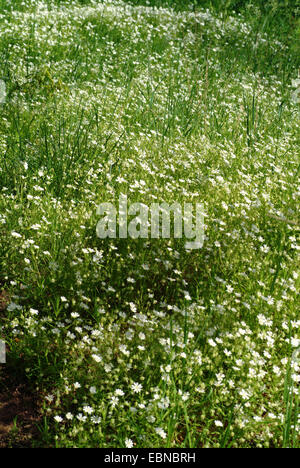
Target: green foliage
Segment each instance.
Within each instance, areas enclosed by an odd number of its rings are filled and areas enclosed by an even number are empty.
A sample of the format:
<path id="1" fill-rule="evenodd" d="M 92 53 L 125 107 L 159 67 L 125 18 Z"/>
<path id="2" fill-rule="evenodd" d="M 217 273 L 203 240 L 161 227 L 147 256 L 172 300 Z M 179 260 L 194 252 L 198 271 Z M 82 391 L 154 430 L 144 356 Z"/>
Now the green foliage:
<path id="1" fill-rule="evenodd" d="M 38 390 L 43 414 L 40 439 L 32 444 L 57 447 L 299 447 L 299 364 L 297 360 L 299 344 L 299 168 L 299 104 L 292 101 L 299 65 L 297 2 L 202 2 L 134 1 L 130 2 L 37 1 L 0 2 L 0 75 L 7 87 L 7 98 L 0 106 L 0 313 L 1 338 L 7 342 L 7 374 Z M 116 206 L 123 192 L 131 203 L 203 203 L 205 215 L 205 239 L 203 248 L 188 252 L 183 239 L 99 239 L 96 235 L 98 203 L 109 202 Z M 162 11 L 149 6 L 164 6 Z"/>

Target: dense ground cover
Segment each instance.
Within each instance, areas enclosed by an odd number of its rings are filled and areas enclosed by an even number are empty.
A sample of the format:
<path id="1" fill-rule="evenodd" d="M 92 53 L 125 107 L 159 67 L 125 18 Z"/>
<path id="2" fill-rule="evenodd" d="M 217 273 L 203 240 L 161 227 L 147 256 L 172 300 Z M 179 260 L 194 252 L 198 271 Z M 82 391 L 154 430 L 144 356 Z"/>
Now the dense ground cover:
<path id="1" fill-rule="evenodd" d="M 0 378 L 10 378 L 36 391 L 41 418 L 32 445 L 73 447 L 296 447 L 299 443 L 299 303 L 296 298 L 299 287 L 299 104 L 295 89 L 300 63 L 296 40 L 296 14 L 288 17 L 279 35 L 273 11 L 261 11 L 256 3 L 240 11 L 216 9 L 200 2 L 183 2 L 181 8 L 155 7 L 155 2 L 87 1 L 29 1 L 1 2 L 0 47 L 0 76 L 6 84 L 6 98 L 0 108 L 0 312 L 1 336 L 7 343 L 7 364 L 0 367 Z M 127 194 L 130 203 L 183 202 L 203 203 L 205 214 L 205 241 L 202 249 L 186 252 L 184 239 L 100 239 L 96 237 L 97 207 L 103 201 L 117 205 L 120 193 Z"/>

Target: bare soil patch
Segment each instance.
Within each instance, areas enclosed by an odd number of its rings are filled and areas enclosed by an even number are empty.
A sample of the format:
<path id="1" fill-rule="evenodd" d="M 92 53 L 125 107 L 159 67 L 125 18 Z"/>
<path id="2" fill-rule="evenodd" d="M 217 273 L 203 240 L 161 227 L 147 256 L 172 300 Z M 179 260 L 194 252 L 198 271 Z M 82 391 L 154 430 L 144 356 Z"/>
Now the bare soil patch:
<path id="1" fill-rule="evenodd" d="M 0 448 L 31 448 L 33 440 L 37 440 L 39 432 L 37 426 L 41 418 L 39 408 L 37 395 L 30 390 L 25 384 L 17 384 L 9 377 L 3 374 L 0 366 Z"/>

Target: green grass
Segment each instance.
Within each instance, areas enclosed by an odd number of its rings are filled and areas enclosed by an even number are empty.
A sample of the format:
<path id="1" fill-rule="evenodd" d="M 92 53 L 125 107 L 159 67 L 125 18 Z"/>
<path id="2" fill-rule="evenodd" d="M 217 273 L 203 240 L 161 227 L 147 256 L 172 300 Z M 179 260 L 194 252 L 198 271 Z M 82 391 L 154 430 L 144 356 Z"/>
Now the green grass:
<path id="1" fill-rule="evenodd" d="M 299 127 L 299 103 L 292 102 L 292 80 L 297 79 L 300 64 L 296 5 L 276 3 L 264 9 L 259 2 L 145 2 L 47 1 L 0 1 L 0 78 L 6 83 L 7 101 L 0 105 L 0 290 L 11 298 L 0 318 L 1 335 L 7 344 L 7 364 L 2 370 L 39 391 L 42 416 L 39 439 L 33 441 L 33 446 L 72 447 L 262 447 L 299 447 L 299 313 Z M 205 211 L 205 241 L 202 249 L 186 252 L 183 239 L 100 239 L 96 237 L 97 207 L 102 201 L 117 204 L 120 193 L 127 193 L 129 203 L 180 202 L 202 203 Z"/>

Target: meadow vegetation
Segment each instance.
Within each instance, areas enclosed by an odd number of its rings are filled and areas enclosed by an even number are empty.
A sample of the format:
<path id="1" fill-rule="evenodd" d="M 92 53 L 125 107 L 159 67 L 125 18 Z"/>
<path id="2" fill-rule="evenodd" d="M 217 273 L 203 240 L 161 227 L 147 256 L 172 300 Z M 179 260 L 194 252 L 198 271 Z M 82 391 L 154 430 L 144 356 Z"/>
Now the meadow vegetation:
<path id="1" fill-rule="evenodd" d="M 6 85 L 6 99 L 0 106 L 0 334 L 7 346 L 7 363 L 0 366 L 0 379 L 12 378 L 36 393 L 41 418 L 31 445 L 53 447 L 299 447 L 299 255 L 299 158 L 300 132 L 298 86 L 300 28 L 298 1 L 134 1 L 0 0 L 0 77 Z M 128 195 L 129 203 L 203 203 L 205 214 L 205 238 L 203 248 L 186 252 L 184 239 L 100 239 L 96 237 L 97 207 L 102 201 L 117 204 L 121 193 Z"/>

